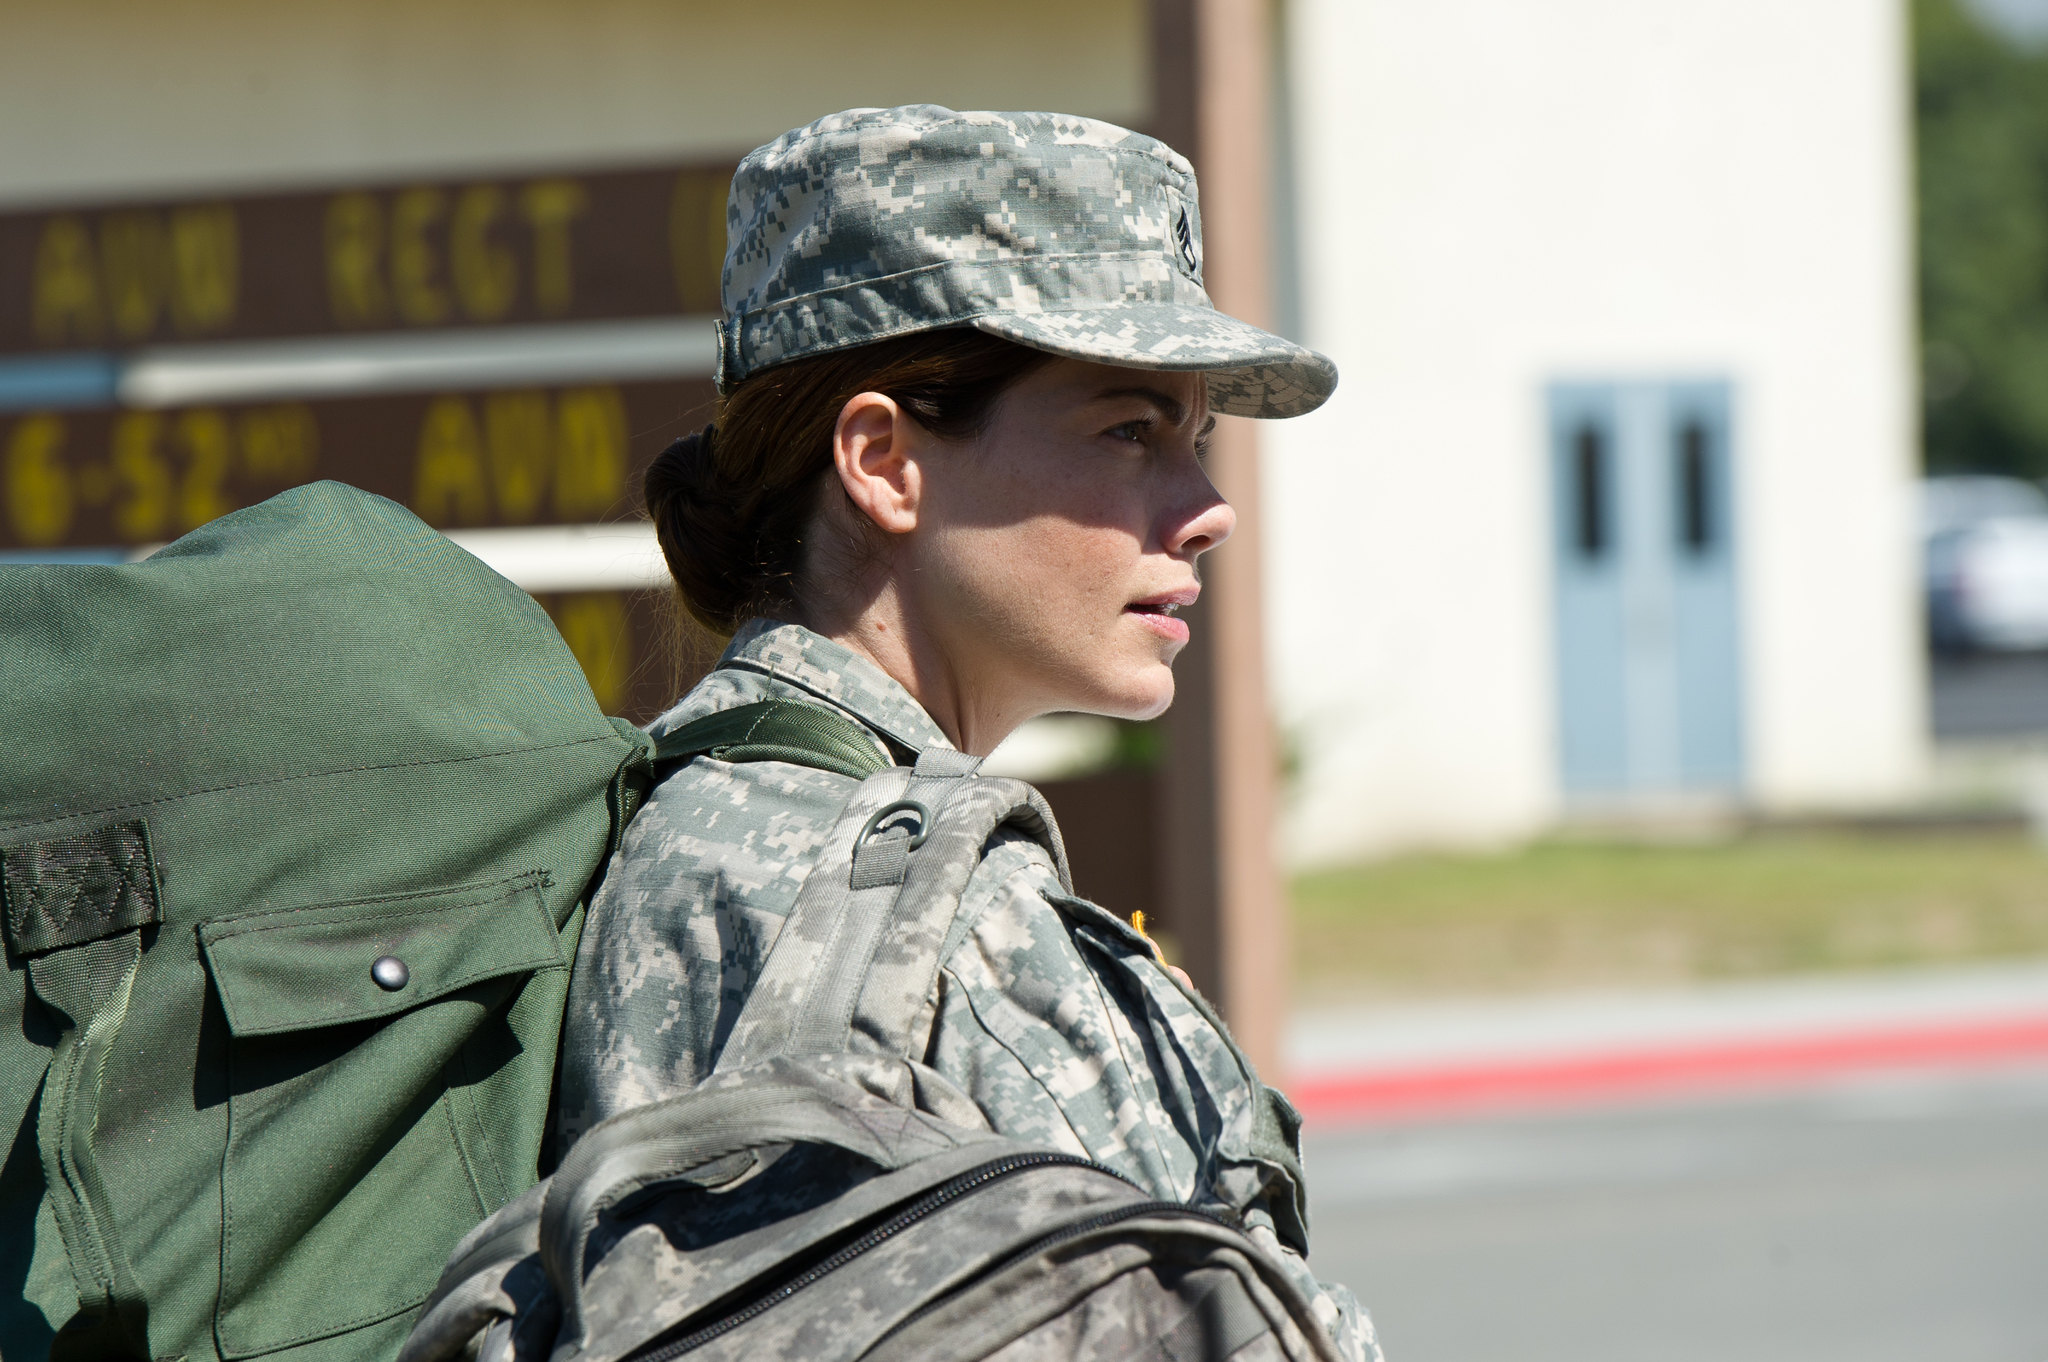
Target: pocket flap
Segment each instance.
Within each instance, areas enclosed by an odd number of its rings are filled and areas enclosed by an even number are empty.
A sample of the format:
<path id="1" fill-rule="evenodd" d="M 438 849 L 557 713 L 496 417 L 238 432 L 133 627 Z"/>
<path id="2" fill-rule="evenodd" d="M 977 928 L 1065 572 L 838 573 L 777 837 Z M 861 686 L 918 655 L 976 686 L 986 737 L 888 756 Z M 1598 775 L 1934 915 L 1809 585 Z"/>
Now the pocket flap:
<path id="1" fill-rule="evenodd" d="M 239 915 L 201 923 L 198 933 L 233 1035 L 245 1037 L 315 1028 L 393 1015 L 476 982 L 507 974 L 565 967 L 560 938 L 542 894 L 544 875 L 534 872 L 508 880 L 426 892 Z M 375 969 L 386 956 L 399 963 Z"/>

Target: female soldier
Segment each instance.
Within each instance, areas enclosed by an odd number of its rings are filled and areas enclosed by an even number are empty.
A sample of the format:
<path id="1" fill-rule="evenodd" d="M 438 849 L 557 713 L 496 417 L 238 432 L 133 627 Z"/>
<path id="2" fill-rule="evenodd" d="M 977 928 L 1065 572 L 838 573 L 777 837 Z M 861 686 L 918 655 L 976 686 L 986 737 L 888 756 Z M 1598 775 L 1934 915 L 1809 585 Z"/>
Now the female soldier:
<path id="1" fill-rule="evenodd" d="M 1328 359 L 1216 312 L 1203 289 L 1195 179 L 1185 159 L 1153 140 L 1088 119 L 914 107 L 841 113 L 790 133 L 745 158 L 733 183 L 719 340 L 720 421 L 668 449 L 647 472 L 645 499 L 685 607 L 732 642 L 714 672 L 653 726 L 658 734 L 721 710 L 776 697 L 828 704 L 857 720 L 902 764 L 932 746 L 985 756 L 1022 721 L 1054 710 L 1150 718 L 1173 699 L 1172 661 L 1190 635 L 1176 612 L 1198 597 L 1197 557 L 1230 536 L 1234 518 L 1201 466 L 1214 412 L 1274 418 L 1313 410 L 1336 383 Z M 930 1009 L 926 1064 L 968 1097 L 997 1132 L 1097 1159 L 1163 1199 L 1230 1204 L 1300 1283 L 1347 1356 L 1376 1355 L 1370 1323 L 1346 1289 L 1316 1286 L 1306 1267 L 1298 1162 L 1253 1154 L 1253 1128 L 1274 1110 L 1190 995 L 1101 910 L 1067 896 L 1039 843 L 1003 830 L 970 880 Z M 734 765 L 701 757 L 667 777 L 631 826 L 588 917 L 563 1045 L 563 1140 L 626 1108 L 689 1091 L 711 1072 L 825 836 L 856 785 L 851 777 L 773 761 Z"/>

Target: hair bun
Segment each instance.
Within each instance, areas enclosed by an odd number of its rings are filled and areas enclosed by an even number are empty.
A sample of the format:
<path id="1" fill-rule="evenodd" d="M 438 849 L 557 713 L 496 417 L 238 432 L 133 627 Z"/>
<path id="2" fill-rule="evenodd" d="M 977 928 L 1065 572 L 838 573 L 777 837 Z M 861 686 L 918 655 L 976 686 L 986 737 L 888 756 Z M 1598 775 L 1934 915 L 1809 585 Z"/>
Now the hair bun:
<path id="1" fill-rule="evenodd" d="M 714 423 L 678 438 L 659 455 L 649 470 L 645 490 L 652 494 L 657 469 L 661 470 L 663 478 L 694 488 L 707 478 L 716 477 L 714 464 L 717 429 Z"/>
<path id="2" fill-rule="evenodd" d="M 753 592 L 749 489 L 734 485 L 719 465 L 715 424 L 674 440 L 650 465 L 643 479 L 643 500 L 669 568 L 689 612 L 705 625 L 726 634 L 734 631 Z"/>

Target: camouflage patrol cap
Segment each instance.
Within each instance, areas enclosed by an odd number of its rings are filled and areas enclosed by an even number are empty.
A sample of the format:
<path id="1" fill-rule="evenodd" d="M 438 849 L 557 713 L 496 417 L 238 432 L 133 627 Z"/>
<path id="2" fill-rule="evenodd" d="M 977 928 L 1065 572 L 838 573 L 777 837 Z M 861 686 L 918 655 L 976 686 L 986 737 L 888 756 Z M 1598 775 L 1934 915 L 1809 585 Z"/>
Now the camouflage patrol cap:
<path id="1" fill-rule="evenodd" d="M 1203 286 L 1201 225 L 1194 172 L 1185 158 L 1156 140 L 1096 120 L 1049 113 L 969 112 L 921 105 L 844 111 L 795 130 L 747 155 L 735 174 L 727 211 L 728 247 L 722 279 L 718 385 L 726 393 L 749 375 L 783 362 L 925 330 L 965 326 L 1060 356 L 1131 368 L 1207 372 L 1212 410 L 1241 416 L 1286 417 L 1314 410 L 1332 393 L 1338 375 L 1327 357 L 1216 311 Z"/>

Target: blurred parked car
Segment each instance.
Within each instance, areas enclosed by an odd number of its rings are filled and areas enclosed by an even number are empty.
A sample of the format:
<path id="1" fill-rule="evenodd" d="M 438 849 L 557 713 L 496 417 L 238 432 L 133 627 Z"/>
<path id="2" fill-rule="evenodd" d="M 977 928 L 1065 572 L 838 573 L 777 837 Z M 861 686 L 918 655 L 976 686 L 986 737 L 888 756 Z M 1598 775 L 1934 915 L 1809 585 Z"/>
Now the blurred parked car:
<path id="1" fill-rule="evenodd" d="M 1929 478 L 1922 482 L 1921 525 L 1930 642 L 1939 652 L 2048 650 L 2048 495 L 2034 484 L 2014 478 L 1984 475 L 1956 475 Z"/>

